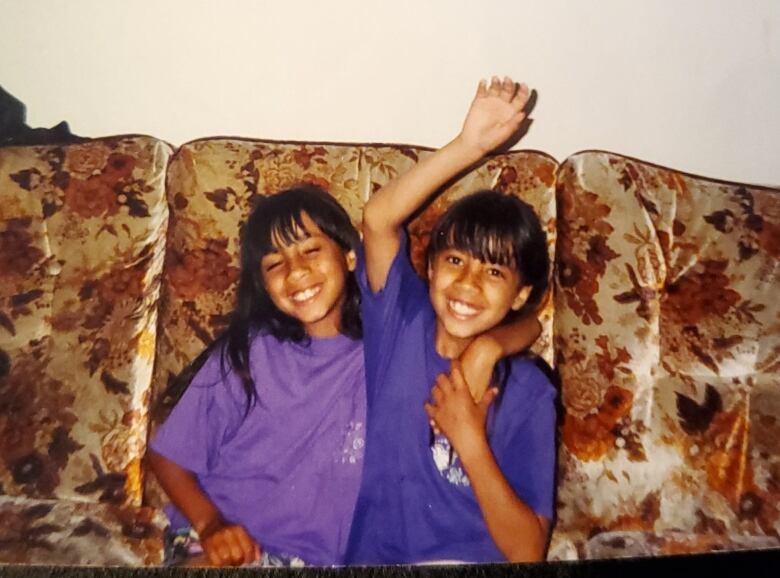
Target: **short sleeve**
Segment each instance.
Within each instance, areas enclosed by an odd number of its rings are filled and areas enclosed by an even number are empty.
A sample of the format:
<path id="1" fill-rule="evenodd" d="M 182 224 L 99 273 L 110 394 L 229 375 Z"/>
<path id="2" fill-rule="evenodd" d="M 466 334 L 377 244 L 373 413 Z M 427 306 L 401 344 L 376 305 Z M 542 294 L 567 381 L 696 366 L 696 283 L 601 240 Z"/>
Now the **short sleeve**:
<path id="1" fill-rule="evenodd" d="M 377 377 L 382 374 L 383 368 L 389 360 L 387 354 L 393 350 L 392 346 L 402 329 L 405 320 L 416 314 L 428 301 L 428 293 L 427 286 L 412 267 L 407 252 L 408 241 L 406 233 L 402 231 L 398 251 L 391 265 L 384 287 L 377 292 L 373 292 L 368 282 L 365 263 L 365 252 L 362 246 L 358 252 L 358 260 L 356 276 L 361 293 L 361 310 L 363 325 L 364 348 L 366 359 L 366 376 L 369 389 L 377 382 Z"/>
<path id="2" fill-rule="evenodd" d="M 220 445 L 234 432 L 244 416 L 235 394 L 238 390 L 243 391 L 235 373 L 229 370 L 227 375 L 223 375 L 219 353 L 217 350 L 196 375 L 163 424 L 156 433 L 150 445 L 153 450 L 185 469 L 199 475 L 204 475 L 211 472 L 218 456 Z"/>
<path id="3" fill-rule="evenodd" d="M 524 376 L 524 383 L 514 384 L 538 393 L 531 397 L 521 422 L 515 427 L 510 427 L 500 445 L 501 450 L 495 455 L 504 476 L 520 498 L 539 515 L 552 519 L 554 508 L 555 470 L 556 460 L 555 437 L 556 420 L 555 405 L 555 390 L 543 373 L 535 367 Z"/>

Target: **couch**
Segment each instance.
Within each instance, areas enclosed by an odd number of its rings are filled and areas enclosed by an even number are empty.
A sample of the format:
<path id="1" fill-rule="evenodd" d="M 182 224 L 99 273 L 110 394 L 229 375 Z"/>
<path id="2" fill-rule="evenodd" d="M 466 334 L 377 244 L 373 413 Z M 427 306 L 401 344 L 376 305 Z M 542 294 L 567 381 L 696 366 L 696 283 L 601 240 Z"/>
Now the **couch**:
<path id="1" fill-rule="evenodd" d="M 423 249 L 432 224 L 449 202 L 473 190 L 490 187 L 525 198 L 539 211 L 555 264 L 554 288 L 541 313 L 543 333 L 532 350 L 556 370 L 560 388 L 557 517 L 548 556 L 552 560 L 620 557 L 780 547 L 780 309 L 777 292 L 780 269 L 780 189 L 720 182 L 602 151 L 580 151 L 560 163 L 542 152 L 513 151 L 492 156 L 456 181 L 409 225 L 413 262 L 421 270 Z M 164 497 L 143 462 L 148 437 L 160 421 L 164 387 L 226 324 L 238 276 L 237 232 L 254 199 L 302 181 L 320 184 L 340 201 L 357 224 L 364 201 L 383 184 L 431 152 L 416 146 L 277 142 L 228 138 L 201 139 L 175 148 L 153 137 L 133 135 L 96 139 L 81 144 L 0 147 L 0 563 L 123 565 L 159 565 L 163 555 Z"/>

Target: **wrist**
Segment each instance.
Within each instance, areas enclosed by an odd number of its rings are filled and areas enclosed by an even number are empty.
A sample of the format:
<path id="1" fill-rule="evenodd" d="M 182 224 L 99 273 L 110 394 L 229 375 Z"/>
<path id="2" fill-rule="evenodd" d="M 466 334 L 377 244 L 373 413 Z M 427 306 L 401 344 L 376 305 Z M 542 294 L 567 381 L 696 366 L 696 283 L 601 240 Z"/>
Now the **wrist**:
<path id="1" fill-rule="evenodd" d="M 451 146 L 468 165 L 472 164 L 482 159 L 489 151 L 485 150 L 477 144 L 469 140 L 461 133 L 447 146 Z"/>
<path id="2" fill-rule="evenodd" d="M 219 530 L 226 525 L 224 520 L 221 515 L 217 514 L 209 518 L 197 522 L 193 522 L 193 528 L 197 533 L 200 540 L 204 540 Z"/>
<path id="3" fill-rule="evenodd" d="M 477 466 L 491 455 L 491 451 L 484 430 L 467 437 L 455 450 L 457 451 L 461 461 L 467 470 Z"/>
<path id="4" fill-rule="evenodd" d="M 488 363 L 493 366 L 501 359 L 506 356 L 506 353 L 498 340 L 488 333 L 484 333 L 475 338 L 475 347 L 481 359 L 484 363 Z"/>

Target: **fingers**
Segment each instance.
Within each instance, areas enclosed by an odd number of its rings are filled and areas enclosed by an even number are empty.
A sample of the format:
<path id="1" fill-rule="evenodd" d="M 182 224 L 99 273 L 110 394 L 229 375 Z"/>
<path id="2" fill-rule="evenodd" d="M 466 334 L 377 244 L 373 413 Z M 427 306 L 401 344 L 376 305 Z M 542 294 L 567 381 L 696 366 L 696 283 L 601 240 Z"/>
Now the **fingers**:
<path id="1" fill-rule="evenodd" d="M 478 404 L 481 410 L 486 411 L 489 407 L 494 401 L 498 395 L 499 389 L 494 387 L 489 389 L 484 393 L 482 398 Z"/>
<path id="2" fill-rule="evenodd" d="M 502 99 L 508 102 L 511 102 L 515 96 L 517 92 L 518 86 L 509 76 L 505 76 L 502 82 L 501 87 L 501 93 L 500 95 Z"/>
<path id="3" fill-rule="evenodd" d="M 244 564 L 259 559 L 260 555 L 259 545 L 249 536 L 242 526 L 229 526 L 211 535 L 203 544 L 210 561 L 213 565 L 220 566 Z"/>
<path id="4" fill-rule="evenodd" d="M 247 563 L 259 559 L 259 546 L 249 535 L 243 527 L 238 527 L 236 534 L 237 541 L 242 555 L 243 555 L 242 563 Z"/>
<path id="5" fill-rule="evenodd" d="M 431 398 L 436 406 L 441 405 L 444 397 L 444 392 L 443 394 L 442 388 L 437 385 L 434 385 L 431 390 Z"/>
<path id="6" fill-rule="evenodd" d="M 444 374 L 439 374 L 437 377 L 436 383 L 434 387 L 440 388 L 441 392 L 446 395 L 454 390 L 453 383 L 450 375 Z"/>
<path id="7" fill-rule="evenodd" d="M 206 547 L 204 542 L 204 549 L 207 555 L 208 559 L 210 565 L 215 566 L 222 566 L 222 553 L 218 551 L 217 546 Z"/>
<path id="8" fill-rule="evenodd" d="M 524 102 L 527 100 L 528 88 L 523 82 L 519 84 L 515 82 L 508 76 L 504 76 L 502 79 L 497 76 L 492 76 L 489 86 L 485 87 L 485 81 L 481 79 L 477 94 L 481 96 L 487 95 L 491 96 L 498 97 L 507 102 L 513 102 L 518 99 Z"/>
<path id="9" fill-rule="evenodd" d="M 484 80 L 480 80 L 477 91 L 477 97 L 483 97 L 488 96 L 500 98 L 509 103 L 518 111 L 522 111 L 528 101 L 530 95 L 530 91 L 526 83 L 515 83 L 510 77 L 506 76 L 502 79 L 497 76 L 493 76 L 488 85 Z"/>
<path id="10" fill-rule="evenodd" d="M 522 112 L 524 108 L 528 102 L 530 95 L 530 91 L 528 87 L 525 83 L 520 83 L 517 88 L 511 100 L 511 103 L 517 112 Z"/>
<path id="11" fill-rule="evenodd" d="M 461 361 L 458 359 L 454 359 L 451 365 L 451 369 L 449 381 L 452 385 L 452 389 L 457 391 L 468 387 L 463 373 L 463 369 Z"/>
<path id="12" fill-rule="evenodd" d="M 502 90 L 503 82 L 496 76 L 492 76 L 490 84 L 487 90 L 487 95 L 496 97 L 501 94 Z"/>
<path id="13" fill-rule="evenodd" d="M 476 97 L 483 97 L 487 96 L 487 85 L 485 80 L 484 79 L 480 79 L 479 83 L 477 88 Z"/>

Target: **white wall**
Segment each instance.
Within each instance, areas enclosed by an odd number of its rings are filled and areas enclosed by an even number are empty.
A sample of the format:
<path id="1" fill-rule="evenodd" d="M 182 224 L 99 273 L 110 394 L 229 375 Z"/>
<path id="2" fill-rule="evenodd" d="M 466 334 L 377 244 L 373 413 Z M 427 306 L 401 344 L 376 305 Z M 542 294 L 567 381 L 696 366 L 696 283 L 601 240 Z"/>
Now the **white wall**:
<path id="1" fill-rule="evenodd" d="M 0 0 L 0 84 L 27 105 L 30 126 L 51 126 L 66 119 L 76 134 L 99 136 L 122 133 L 147 133 L 177 144 L 203 136 L 226 135 L 280 139 L 410 143 L 438 147 L 457 132 L 478 78 L 498 72 L 525 80 L 540 93 L 533 128 L 518 147 L 544 150 L 560 160 L 579 149 L 606 149 L 707 176 L 757 183 L 780 184 L 780 0 L 594 0 L 586 1 L 456 0 L 297 0 Z"/>

